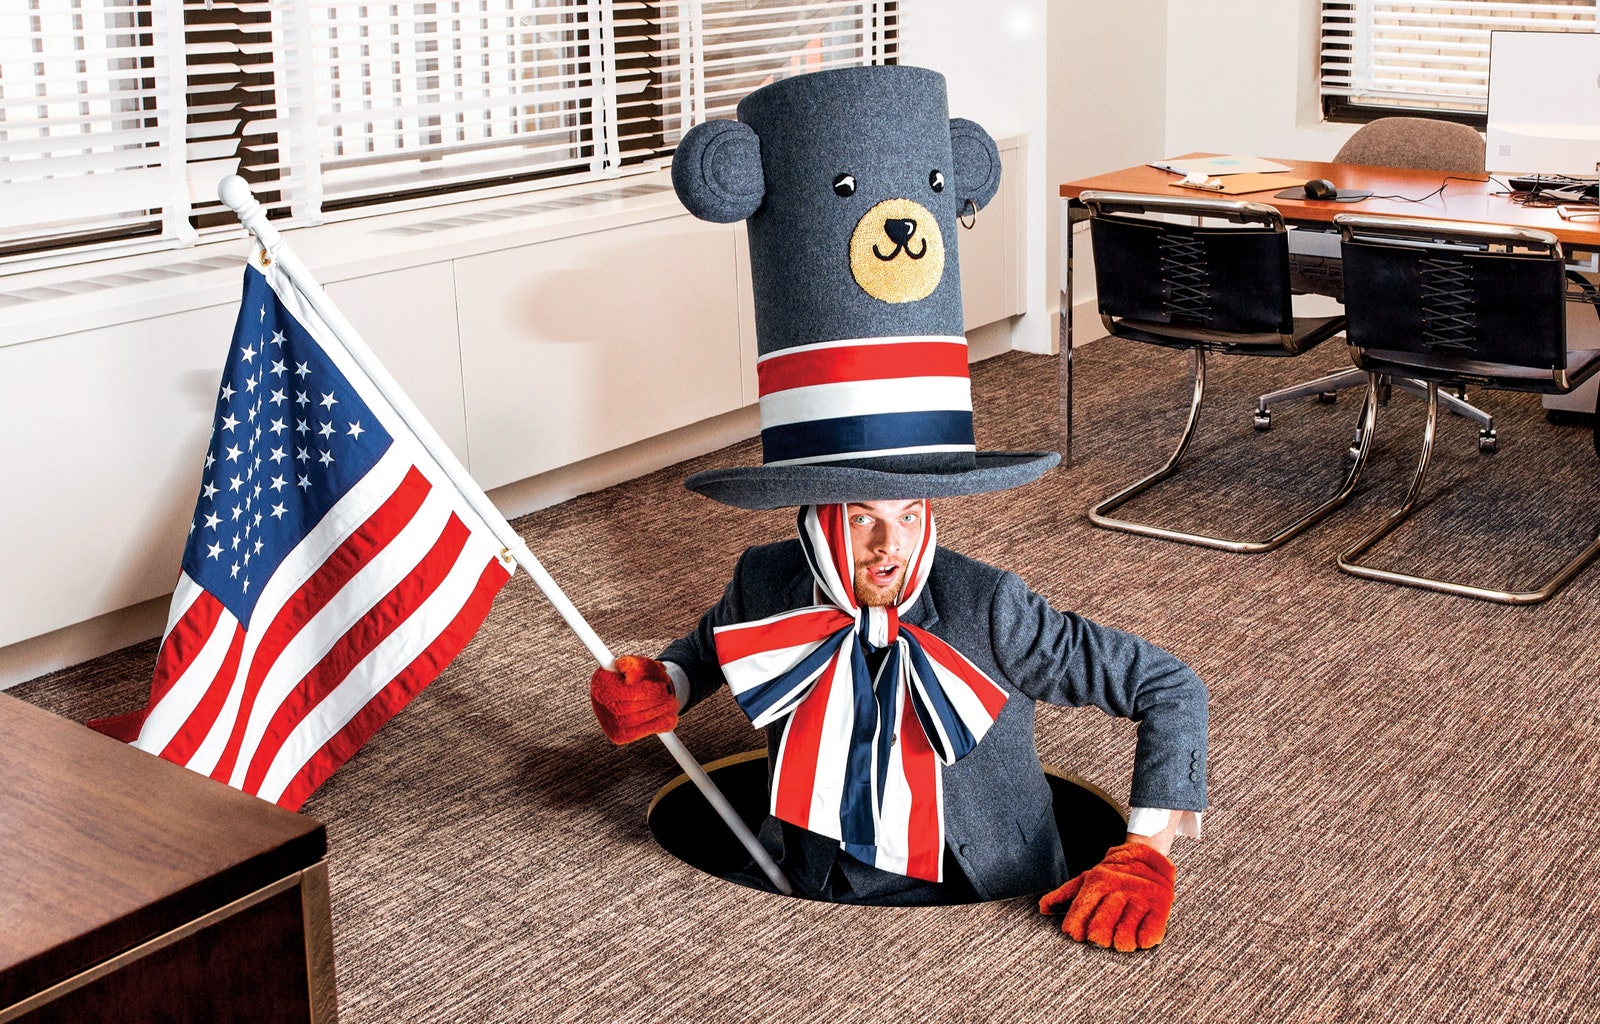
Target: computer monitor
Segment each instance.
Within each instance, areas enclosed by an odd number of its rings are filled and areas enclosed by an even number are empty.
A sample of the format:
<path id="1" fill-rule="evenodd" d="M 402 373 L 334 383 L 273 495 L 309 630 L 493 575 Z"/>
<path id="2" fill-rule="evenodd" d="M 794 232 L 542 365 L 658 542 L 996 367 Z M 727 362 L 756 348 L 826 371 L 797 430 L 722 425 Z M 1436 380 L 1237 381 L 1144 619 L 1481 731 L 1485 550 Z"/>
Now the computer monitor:
<path id="1" fill-rule="evenodd" d="M 1600 171 L 1600 32 L 1498 31 L 1491 32 L 1487 121 L 1487 168 L 1490 172 L 1592 178 Z"/>

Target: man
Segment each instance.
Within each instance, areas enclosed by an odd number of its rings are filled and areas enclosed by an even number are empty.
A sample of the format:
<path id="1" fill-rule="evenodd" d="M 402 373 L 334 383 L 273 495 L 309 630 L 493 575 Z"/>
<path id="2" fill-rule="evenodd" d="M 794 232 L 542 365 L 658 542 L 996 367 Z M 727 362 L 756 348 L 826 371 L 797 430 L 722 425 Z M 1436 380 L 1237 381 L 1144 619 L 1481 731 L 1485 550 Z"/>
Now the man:
<path id="1" fill-rule="evenodd" d="M 1075 939 L 1129 950 L 1159 943 L 1171 903 L 1174 872 L 1167 855 L 1176 833 L 1195 834 L 1204 804 L 1205 688 L 1192 672 L 1161 650 L 1130 635 L 1056 612 L 1011 574 L 936 547 L 929 503 L 918 499 L 861 502 L 815 510 L 846 521 L 852 594 L 860 609 L 898 609 L 900 623 L 922 627 L 960 652 L 1004 692 L 1003 707 L 969 755 L 943 769 L 942 880 L 917 879 L 872 866 L 832 839 L 794 824 L 769 821 L 761 836 L 801 896 L 845 902 L 911 904 L 1002 898 L 1060 886 L 1040 903 L 1044 913 L 1068 912 L 1062 928 Z M 720 603 L 703 617 L 697 631 L 667 647 L 660 661 L 620 658 L 615 672 L 596 671 L 591 690 L 597 715 L 610 738 L 621 743 L 674 727 L 679 710 L 696 704 L 725 681 L 718 655 L 718 630 L 811 606 L 815 577 L 804 539 L 748 549 Z M 1047 786 L 1034 745 L 1033 700 L 1070 705 L 1092 704 L 1140 723 L 1130 833 L 1099 866 L 1068 882 Z M 777 763 L 786 728 L 769 725 L 769 750 Z M 867 644 L 867 662 L 877 672 L 889 649 Z M 810 554 L 827 543 L 824 526 Z M 906 603 L 908 578 L 918 592 Z M 909 575 L 926 567 L 924 580 Z"/>
<path id="2" fill-rule="evenodd" d="M 975 446 L 956 243 L 958 215 L 976 216 L 1000 187 L 999 150 L 980 125 L 947 115 L 943 79 L 927 69 L 899 65 L 837 69 L 783 79 L 742 100 L 736 121 L 709 121 L 688 131 L 673 155 L 673 185 L 688 211 L 706 220 L 747 222 L 757 341 L 763 464 L 713 469 L 688 478 L 686 487 L 720 502 L 748 509 L 799 508 L 796 539 L 746 550 L 721 601 L 657 660 L 626 656 L 591 680 L 592 705 L 605 733 L 619 744 L 674 727 L 678 714 L 727 682 L 741 708 L 768 735 L 772 813 L 760 836 L 801 896 L 858 903 L 907 904 L 998 898 L 1052 890 L 1040 904 L 1075 938 L 1129 950 L 1160 942 L 1173 895 L 1172 836 L 1197 830 L 1205 799 L 1206 693 L 1191 671 L 1152 644 L 1052 609 L 1013 574 L 938 548 L 929 500 L 991 492 L 1030 483 L 1058 462 L 1055 452 L 979 452 Z M 1034 740 L 1034 701 L 1093 705 L 1139 723 L 1128 841 L 1070 882 Z"/>

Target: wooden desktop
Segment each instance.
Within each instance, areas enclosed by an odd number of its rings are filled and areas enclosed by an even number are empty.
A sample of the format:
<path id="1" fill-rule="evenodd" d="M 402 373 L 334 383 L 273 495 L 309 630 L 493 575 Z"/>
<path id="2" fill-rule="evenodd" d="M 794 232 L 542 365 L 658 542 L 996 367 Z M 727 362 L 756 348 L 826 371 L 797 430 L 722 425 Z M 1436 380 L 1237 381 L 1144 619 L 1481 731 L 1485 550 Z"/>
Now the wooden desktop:
<path id="1" fill-rule="evenodd" d="M 60 1021 L 332 1022 L 336 1017 L 325 829 L 319 824 L 0 693 L 0 916 L 0 1023 Z"/>
<path id="2" fill-rule="evenodd" d="M 1088 190 L 1157 195 L 1210 195 L 1265 204 L 1278 209 L 1288 225 L 1328 227 L 1339 213 L 1477 222 L 1535 228 L 1552 233 L 1569 252 L 1600 253 L 1600 222 L 1564 220 L 1554 208 L 1527 206 L 1510 201 L 1505 184 L 1482 175 L 1270 158 L 1288 168 L 1283 174 L 1284 179 L 1326 179 L 1340 189 L 1373 193 L 1371 198 L 1358 201 L 1314 200 L 1298 196 L 1278 198 L 1279 189 L 1225 196 L 1176 186 L 1179 175 L 1144 164 L 1060 185 L 1061 208 L 1060 385 L 1064 460 L 1070 460 L 1072 437 L 1072 299 L 1073 225 L 1088 216 L 1077 197 Z"/>

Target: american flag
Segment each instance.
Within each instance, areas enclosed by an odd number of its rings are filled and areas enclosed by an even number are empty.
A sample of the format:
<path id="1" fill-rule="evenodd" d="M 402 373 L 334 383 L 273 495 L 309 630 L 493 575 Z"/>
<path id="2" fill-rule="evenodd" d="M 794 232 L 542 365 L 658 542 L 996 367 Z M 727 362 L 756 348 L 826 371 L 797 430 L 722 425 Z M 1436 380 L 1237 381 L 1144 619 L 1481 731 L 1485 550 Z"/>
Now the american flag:
<path id="1" fill-rule="evenodd" d="M 472 637 L 513 569 L 493 531 L 471 507 L 278 263 L 247 267 L 240 311 L 216 401 L 215 421 L 147 709 L 89 724 L 171 761 L 293 810 L 448 664 Z"/>

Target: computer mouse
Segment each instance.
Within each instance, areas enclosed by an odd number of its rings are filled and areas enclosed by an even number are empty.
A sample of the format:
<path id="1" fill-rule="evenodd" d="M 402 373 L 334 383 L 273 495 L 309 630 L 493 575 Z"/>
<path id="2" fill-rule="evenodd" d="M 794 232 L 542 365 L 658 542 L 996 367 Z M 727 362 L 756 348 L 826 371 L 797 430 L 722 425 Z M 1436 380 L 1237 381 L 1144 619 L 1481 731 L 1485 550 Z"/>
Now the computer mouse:
<path id="1" fill-rule="evenodd" d="M 1307 198 L 1323 200 L 1330 200 L 1338 198 L 1338 192 L 1335 186 L 1327 179 L 1315 179 L 1305 182 L 1304 189 Z"/>

